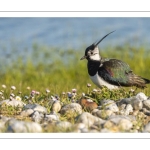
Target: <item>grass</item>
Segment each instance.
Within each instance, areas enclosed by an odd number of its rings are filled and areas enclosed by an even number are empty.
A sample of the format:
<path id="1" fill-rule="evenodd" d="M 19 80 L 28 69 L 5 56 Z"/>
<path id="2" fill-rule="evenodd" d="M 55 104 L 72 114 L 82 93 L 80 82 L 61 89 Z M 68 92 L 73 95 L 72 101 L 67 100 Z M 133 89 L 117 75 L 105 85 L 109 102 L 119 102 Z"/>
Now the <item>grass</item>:
<path id="1" fill-rule="evenodd" d="M 82 61 L 78 60 L 84 55 L 84 49 L 79 51 L 71 50 L 64 50 L 43 46 L 39 46 L 35 44 L 33 46 L 32 52 L 29 56 L 25 56 L 17 55 L 12 52 L 12 56 L 8 59 L 11 63 L 7 63 L 1 62 L 0 68 L 1 68 L 0 76 L 1 80 L 0 79 L 0 84 L 4 84 L 8 87 L 15 85 L 18 91 L 22 91 L 27 92 L 26 88 L 29 87 L 38 91 L 42 91 L 48 88 L 53 93 L 61 94 L 61 92 L 69 91 L 73 88 L 76 88 L 80 92 L 87 92 L 86 84 L 91 83 L 93 88 L 97 88 L 90 80 L 87 72 L 86 61 Z M 142 48 L 144 47 L 136 48 L 132 47 L 125 45 L 121 47 L 114 47 L 112 48 L 108 47 L 104 50 L 101 50 L 101 55 L 105 57 L 121 59 L 130 65 L 131 69 L 137 74 L 142 76 L 146 78 L 150 78 L 150 72 L 149 68 L 150 60 L 150 54 L 147 49 Z M 14 61 L 14 56 L 16 58 Z M 7 61 L 7 58 L 4 60 Z"/>
<path id="2" fill-rule="evenodd" d="M 68 50 L 48 47 L 34 44 L 32 50 L 29 55 L 23 55 L 18 52 L 14 54 L 14 49 L 12 49 L 11 54 L 8 58 L 4 56 L 0 61 L 0 70 L 1 68 L 0 77 L 0 89 L 2 93 L 0 99 L 8 99 L 12 93 L 21 97 L 23 102 L 28 103 L 27 95 L 29 98 L 32 90 L 38 91 L 41 93 L 35 96 L 31 103 L 37 103 L 47 108 L 49 114 L 51 110 L 51 106 L 47 104 L 51 95 L 58 95 L 63 103 L 66 104 L 70 102 L 66 94 L 64 96 L 61 92 L 70 92 L 73 88 L 77 89 L 77 94 L 76 98 L 78 99 L 82 96 L 82 92 L 86 94 L 96 102 L 100 104 L 100 100 L 104 99 L 108 99 L 117 100 L 122 98 L 134 96 L 137 92 L 144 92 L 148 96 L 150 96 L 150 86 L 149 84 L 145 90 L 138 89 L 133 92 L 129 91 L 132 89 L 130 88 L 135 89 L 135 87 L 126 88 L 122 88 L 118 90 L 111 91 L 106 88 L 99 89 L 92 83 L 88 75 L 87 68 L 87 61 L 80 61 L 80 59 L 84 54 L 84 49 L 80 50 L 74 50 L 72 49 Z M 102 57 L 114 58 L 119 59 L 129 64 L 134 73 L 146 78 L 150 79 L 150 71 L 149 67 L 150 63 L 150 55 L 149 50 L 145 47 L 132 47 L 129 45 L 124 45 L 121 47 L 109 47 L 109 46 L 102 50 L 100 50 Z M 29 120 L 29 118 L 19 118 L 18 113 L 19 115 L 20 110 L 19 108 L 5 107 L 1 106 L 0 110 L 0 114 L 7 116 L 16 116 L 16 118 L 22 120 L 24 119 Z M 65 115 L 60 117 L 61 121 L 68 120 Z M 70 123 L 74 123 L 74 118 L 69 118 Z M 15 86 L 17 89 L 12 91 L 11 86 Z M 87 83 L 91 83 L 91 88 L 87 87 Z M 93 89 L 98 89 L 99 92 L 93 92 Z M 50 89 L 50 93 L 46 93 L 46 89 Z M 6 85 L 6 88 L 1 87 L 1 85 Z M 54 129 L 45 129 L 50 131 Z"/>
<path id="3" fill-rule="evenodd" d="M 14 54 L 14 48 L 12 48 L 12 53 L 9 59 L 5 58 L 6 63 L 2 62 L 0 64 L 1 71 L 0 74 L 0 79 L 1 77 L 0 84 L 8 86 L 4 91 L 7 98 L 11 91 L 10 86 L 15 85 L 17 89 L 16 93 L 20 91 L 22 92 L 22 96 L 29 95 L 29 91 L 34 90 L 38 91 L 43 94 L 47 88 L 51 91 L 51 94 L 56 94 L 61 95 L 62 92 L 68 92 L 72 90 L 70 89 L 76 88 L 79 94 L 88 92 L 87 83 L 89 83 L 93 86 L 90 88 L 97 88 L 91 81 L 88 75 L 86 66 L 87 64 L 86 60 L 80 62 L 80 58 L 84 55 L 84 50 L 69 50 L 52 48 L 47 46 L 43 46 L 34 44 L 32 50 L 29 55 L 23 56 L 18 52 Z M 99 52 L 103 57 L 114 58 L 119 59 L 128 63 L 133 71 L 137 74 L 146 78 L 150 79 L 150 72 L 149 68 L 150 60 L 150 53 L 148 53 L 149 50 L 143 47 L 136 48 L 125 45 L 121 47 L 107 47 Z M 107 92 L 103 89 L 101 98 L 109 98 L 117 96 L 121 96 L 116 93 L 112 93 L 111 91 Z M 144 90 L 145 94 L 150 95 L 150 90 L 148 88 Z M 30 87 L 31 90 L 27 90 L 27 87 Z M 12 62 L 7 64 L 7 61 Z M 124 88 L 129 90 L 131 88 Z"/>

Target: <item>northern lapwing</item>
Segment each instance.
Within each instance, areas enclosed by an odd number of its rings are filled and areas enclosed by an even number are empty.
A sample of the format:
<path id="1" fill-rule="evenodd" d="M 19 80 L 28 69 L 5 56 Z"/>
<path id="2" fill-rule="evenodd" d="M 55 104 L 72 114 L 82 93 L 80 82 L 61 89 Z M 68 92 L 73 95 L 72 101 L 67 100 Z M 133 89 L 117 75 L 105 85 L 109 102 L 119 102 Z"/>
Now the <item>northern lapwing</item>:
<path id="1" fill-rule="evenodd" d="M 147 83 L 148 85 L 150 82 L 150 80 L 137 75 L 133 73 L 133 72 L 128 64 L 120 60 L 116 59 L 102 58 L 99 52 L 98 44 L 106 37 L 110 34 L 114 32 L 114 30 L 106 35 L 96 43 L 94 43 L 85 49 L 85 55 L 79 60 L 87 59 L 88 63 L 87 64 L 88 73 L 90 77 L 94 84 L 101 88 L 101 87 L 105 86 L 109 89 L 116 89 L 123 86 L 127 87 L 134 86 L 138 87 L 139 88 L 145 88 Z"/>

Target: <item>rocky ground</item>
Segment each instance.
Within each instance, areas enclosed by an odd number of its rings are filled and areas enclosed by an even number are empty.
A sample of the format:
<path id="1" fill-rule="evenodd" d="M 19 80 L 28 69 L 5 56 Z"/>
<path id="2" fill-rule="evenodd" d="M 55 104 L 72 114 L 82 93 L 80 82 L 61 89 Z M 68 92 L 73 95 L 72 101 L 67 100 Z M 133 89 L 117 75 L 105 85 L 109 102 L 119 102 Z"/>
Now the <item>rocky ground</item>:
<path id="1" fill-rule="evenodd" d="M 108 99 L 104 99 L 97 103 L 92 100 L 84 95 L 80 98 L 76 99 L 75 95 L 76 91 L 73 91 L 73 93 L 68 93 L 68 98 L 70 97 L 67 103 L 62 102 L 58 96 L 51 96 L 48 100 L 47 107 L 41 104 L 35 103 L 29 99 L 26 103 L 22 101 L 19 97 L 14 97 L 12 94 L 9 99 L 4 99 L 0 101 L 0 132 L 7 133 L 29 133 L 57 132 L 62 133 L 66 132 L 79 133 L 108 133 L 110 132 L 115 133 L 120 132 L 137 133 L 150 132 L 150 98 L 141 92 L 129 98 L 125 98 L 117 100 Z M 16 113 L 12 115 L 7 115 L 6 111 L 15 111 Z M 30 94 L 34 96 L 34 92 Z M 50 111 L 47 109 L 50 108 Z"/>

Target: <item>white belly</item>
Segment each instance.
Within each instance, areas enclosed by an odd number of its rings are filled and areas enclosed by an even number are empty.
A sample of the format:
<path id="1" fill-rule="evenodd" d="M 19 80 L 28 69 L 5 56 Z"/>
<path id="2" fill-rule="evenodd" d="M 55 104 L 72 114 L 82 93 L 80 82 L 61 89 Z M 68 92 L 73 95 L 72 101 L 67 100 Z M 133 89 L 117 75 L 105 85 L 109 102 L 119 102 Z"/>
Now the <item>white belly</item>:
<path id="1" fill-rule="evenodd" d="M 97 73 L 96 75 L 92 76 L 90 76 L 90 77 L 94 84 L 95 84 L 99 87 L 102 88 L 100 87 L 105 86 L 109 89 L 118 89 L 118 86 L 112 85 L 103 80 L 100 76 L 99 77 Z"/>

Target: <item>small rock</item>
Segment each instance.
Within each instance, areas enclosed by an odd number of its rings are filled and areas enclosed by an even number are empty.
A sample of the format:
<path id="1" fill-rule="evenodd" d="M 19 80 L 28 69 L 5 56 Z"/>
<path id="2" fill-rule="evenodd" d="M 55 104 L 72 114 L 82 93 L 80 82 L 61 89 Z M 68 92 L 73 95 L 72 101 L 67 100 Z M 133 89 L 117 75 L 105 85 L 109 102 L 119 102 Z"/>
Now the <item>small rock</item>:
<path id="1" fill-rule="evenodd" d="M 132 114 L 133 116 L 137 116 L 139 112 L 139 110 L 134 110 Z"/>
<path id="2" fill-rule="evenodd" d="M 142 101 L 147 100 L 148 97 L 143 93 L 141 92 L 137 94 L 136 97 L 137 98 Z"/>
<path id="3" fill-rule="evenodd" d="M 122 99 L 116 103 L 118 104 L 116 105 L 120 106 L 124 104 L 124 105 L 131 104 L 133 100 L 137 99 L 134 97 L 129 97 L 131 98 L 126 98 Z"/>
<path id="4" fill-rule="evenodd" d="M 136 120 L 136 117 L 134 116 L 129 115 L 127 116 L 121 115 L 117 115 L 115 116 L 111 116 L 107 119 L 109 120 L 116 124 L 117 124 L 121 121 L 119 120 L 125 119 L 130 120 L 128 121 L 132 121 L 131 122 Z"/>
<path id="5" fill-rule="evenodd" d="M 99 110 L 96 112 L 95 112 L 94 116 L 101 117 L 99 118 L 105 119 L 112 115 L 115 115 L 113 111 L 108 109 L 109 110 Z"/>
<path id="6" fill-rule="evenodd" d="M 34 111 L 33 109 L 25 109 L 27 110 L 23 110 L 20 114 L 21 116 L 26 117 L 31 115 Z"/>
<path id="7" fill-rule="evenodd" d="M 77 123 L 84 123 L 87 129 L 88 128 L 90 127 L 95 123 L 101 124 L 105 122 L 105 121 L 95 116 L 94 116 L 87 112 L 85 112 L 83 113 L 77 117 L 76 122 Z"/>
<path id="8" fill-rule="evenodd" d="M 143 107 L 149 110 L 150 110 L 150 100 L 144 100 L 143 103 Z"/>
<path id="9" fill-rule="evenodd" d="M 39 123 L 43 120 L 44 116 L 43 114 L 38 112 L 39 111 L 34 111 L 34 112 L 31 117 L 32 117 L 32 120 L 38 123 Z"/>
<path id="10" fill-rule="evenodd" d="M 133 97 L 121 99 L 121 100 L 117 102 L 117 105 L 120 106 L 123 104 L 131 104 L 131 106 L 133 102 L 137 100 L 143 101 L 138 98 L 139 97 L 133 96 Z"/>
<path id="11" fill-rule="evenodd" d="M 99 111 L 99 109 L 95 109 L 90 113 L 95 116 L 96 116 L 97 111 Z"/>
<path id="12" fill-rule="evenodd" d="M 141 110 L 143 108 L 143 104 L 141 100 L 139 99 L 138 99 L 134 101 L 132 105 L 135 110 Z"/>
<path id="13" fill-rule="evenodd" d="M 61 105 L 59 100 L 56 100 L 52 105 L 52 111 L 57 113 L 58 112 L 61 110 Z"/>
<path id="14" fill-rule="evenodd" d="M 144 133 L 150 133 L 150 122 L 146 125 L 145 126 L 143 130 Z"/>
<path id="15" fill-rule="evenodd" d="M 4 132 L 6 128 L 6 127 L 5 123 L 12 118 L 9 117 L 1 116 L 0 117 L 0 132 Z"/>
<path id="16" fill-rule="evenodd" d="M 66 105 L 63 107 L 62 108 L 60 111 L 61 114 L 64 115 L 68 116 L 69 117 L 75 116 L 82 113 L 82 108 L 80 104 L 76 103 L 73 103 Z"/>
<path id="17" fill-rule="evenodd" d="M 75 126 L 72 128 L 74 128 L 74 132 L 79 133 L 83 132 L 81 133 L 83 133 L 85 129 L 87 132 L 87 127 L 86 129 L 85 124 L 81 123 L 78 123 L 73 125 Z"/>
<path id="18" fill-rule="evenodd" d="M 32 110 L 37 111 L 44 114 L 47 114 L 47 109 L 44 107 L 38 104 L 28 104 L 23 108 L 26 109 L 34 109 Z"/>
<path id="19" fill-rule="evenodd" d="M 109 129 L 113 128 L 113 127 L 115 124 L 109 120 L 105 122 L 103 126 L 105 128 Z"/>
<path id="20" fill-rule="evenodd" d="M 42 132 L 42 128 L 38 123 L 32 122 L 19 121 L 14 119 L 10 119 L 12 120 L 8 121 L 8 126 L 6 130 L 6 132 L 17 133 L 40 133 Z"/>
<path id="21" fill-rule="evenodd" d="M 102 133 L 114 133 L 114 132 L 106 128 L 104 128 L 99 132 Z"/>
<path id="22" fill-rule="evenodd" d="M 44 120 L 48 122 L 59 121 L 59 118 L 57 114 L 51 114 L 49 115 L 45 115 Z"/>
<path id="23" fill-rule="evenodd" d="M 116 104 L 113 100 L 103 100 L 102 102 L 101 100 L 101 104 L 103 108 L 104 109 L 108 109 L 113 111 L 114 112 L 118 112 L 119 110 L 118 106 Z"/>
<path id="24" fill-rule="evenodd" d="M 71 130 L 70 129 L 72 128 L 72 124 L 70 122 L 64 121 L 60 121 L 56 123 L 56 127 L 61 131 Z"/>
<path id="25" fill-rule="evenodd" d="M 75 128 L 81 129 L 85 128 L 85 124 L 83 123 L 78 123 L 74 125 L 77 127 Z"/>
<path id="26" fill-rule="evenodd" d="M 131 104 L 126 104 L 128 105 L 122 104 L 121 107 L 122 105 L 122 110 L 120 110 L 120 114 L 123 115 L 129 115 L 132 111 L 133 113 L 133 108 Z M 125 107 L 125 108 L 124 109 L 124 107 Z"/>
<path id="27" fill-rule="evenodd" d="M 11 99 L 8 99 L 0 101 L 0 104 L 1 106 L 5 105 L 15 107 L 21 107 L 21 109 L 24 105 L 25 107 L 25 103 L 21 102 L 23 101 L 14 100 L 16 99 L 10 100 Z"/>
<path id="28" fill-rule="evenodd" d="M 142 109 L 145 115 L 150 116 L 150 110 L 148 110 L 145 108 Z"/>
<path id="29" fill-rule="evenodd" d="M 122 131 L 127 131 L 131 129 L 133 125 L 131 121 L 127 119 L 121 119 L 118 124 L 119 129 Z"/>

